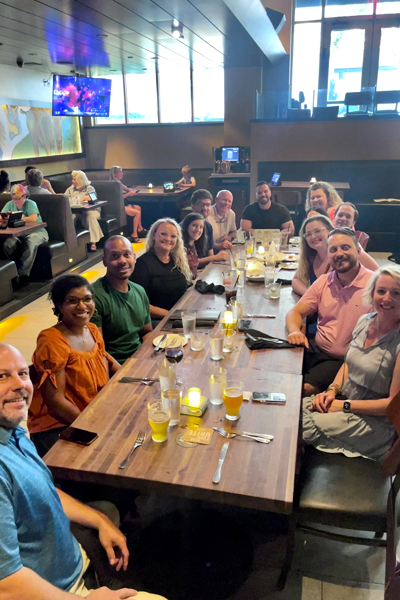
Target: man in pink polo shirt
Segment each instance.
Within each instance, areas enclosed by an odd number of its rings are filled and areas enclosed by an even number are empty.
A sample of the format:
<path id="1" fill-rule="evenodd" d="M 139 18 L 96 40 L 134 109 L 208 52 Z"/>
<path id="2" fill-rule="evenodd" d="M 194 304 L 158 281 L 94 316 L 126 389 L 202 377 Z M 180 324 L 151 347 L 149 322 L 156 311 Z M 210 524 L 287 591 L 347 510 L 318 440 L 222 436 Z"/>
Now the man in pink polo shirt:
<path id="1" fill-rule="evenodd" d="M 332 271 L 319 277 L 311 286 L 296 305 L 286 316 L 289 343 L 306 346 L 304 369 L 304 392 L 306 396 L 322 392 L 333 380 L 341 365 L 351 340 L 353 330 L 360 316 L 368 312 L 369 307 L 364 305 L 362 300 L 364 291 L 373 272 L 361 265 L 358 259 L 361 249 L 353 231 L 346 227 L 333 229 L 328 236 L 328 249 Z M 303 319 L 317 312 L 317 333 L 314 340 L 308 340 L 301 330 Z"/>

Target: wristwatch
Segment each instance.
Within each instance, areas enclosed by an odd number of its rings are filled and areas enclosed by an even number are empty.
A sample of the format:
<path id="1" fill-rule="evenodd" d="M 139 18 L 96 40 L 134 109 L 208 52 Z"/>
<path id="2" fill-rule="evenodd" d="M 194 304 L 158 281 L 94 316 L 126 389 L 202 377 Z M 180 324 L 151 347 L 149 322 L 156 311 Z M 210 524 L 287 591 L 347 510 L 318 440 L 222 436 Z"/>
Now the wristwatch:
<path id="1" fill-rule="evenodd" d="M 344 401 L 343 404 L 343 412 L 348 413 L 352 412 L 351 411 L 351 402 L 349 401 Z"/>

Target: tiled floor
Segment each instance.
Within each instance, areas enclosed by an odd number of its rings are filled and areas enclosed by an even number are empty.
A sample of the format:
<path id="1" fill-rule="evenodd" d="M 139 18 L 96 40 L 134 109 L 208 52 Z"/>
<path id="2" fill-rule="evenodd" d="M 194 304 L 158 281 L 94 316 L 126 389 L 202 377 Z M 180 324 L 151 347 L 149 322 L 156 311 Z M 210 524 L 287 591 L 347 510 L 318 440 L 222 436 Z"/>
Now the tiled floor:
<path id="1" fill-rule="evenodd" d="M 239 518 L 251 539 L 254 555 L 253 565 L 245 581 L 234 593 L 224 597 L 224 600 L 383 600 L 384 566 L 384 549 L 372 548 L 342 544 L 318 538 L 299 532 L 296 537 L 296 548 L 292 569 L 285 589 L 281 592 L 276 591 L 275 587 L 284 554 L 284 533 L 271 532 L 269 521 L 273 516 L 260 516 L 258 520 L 243 513 Z M 37 335 L 41 330 L 54 324 L 55 320 L 49 301 L 45 295 L 0 323 L 0 341 L 10 343 L 19 349 L 29 363 L 35 347 Z M 156 518 L 177 508 L 177 501 L 173 499 L 156 499 L 152 497 L 140 496 L 137 502 L 140 516 L 135 527 L 142 531 Z M 105 268 L 99 263 L 83 274 L 91 282 L 104 274 Z M 386 264 L 386 255 L 375 255 L 380 264 Z M 166 552 L 166 548 L 155 548 L 155 552 Z M 212 592 L 207 600 L 215 600 Z M 134 249 L 143 252 L 143 246 Z M 172 593 L 168 600 L 175 600 Z"/>

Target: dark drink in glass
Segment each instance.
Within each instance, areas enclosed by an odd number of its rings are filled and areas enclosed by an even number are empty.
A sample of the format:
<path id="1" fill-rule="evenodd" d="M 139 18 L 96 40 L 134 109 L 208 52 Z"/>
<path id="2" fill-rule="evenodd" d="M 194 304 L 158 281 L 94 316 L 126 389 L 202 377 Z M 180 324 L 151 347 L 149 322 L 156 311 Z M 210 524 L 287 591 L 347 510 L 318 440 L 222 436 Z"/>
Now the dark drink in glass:
<path id="1" fill-rule="evenodd" d="M 170 362 L 173 363 L 178 363 L 182 360 L 183 356 L 183 352 L 182 348 L 167 348 L 165 352 L 166 359 Z"/>

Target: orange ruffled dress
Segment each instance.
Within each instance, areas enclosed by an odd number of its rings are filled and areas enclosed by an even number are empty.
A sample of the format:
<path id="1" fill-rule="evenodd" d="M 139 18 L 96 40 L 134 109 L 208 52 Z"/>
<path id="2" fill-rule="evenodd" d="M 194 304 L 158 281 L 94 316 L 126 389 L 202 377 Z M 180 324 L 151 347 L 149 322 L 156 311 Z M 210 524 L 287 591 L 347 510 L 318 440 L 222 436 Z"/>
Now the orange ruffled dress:
<path id="1" fill-rule="evenodd" d="M 35 388 L 33 399 L 28 413 L 28 426 L 30 433 L 42 432 L 65 426 L 65 423 L 60 422 L 49 413 L 47 406 L 41 395 L 40 388 L 45 380 L 49 377 L 55 387 L 57 387 L 55 373 L 64 368 L 66 381 L 65 390 L 65 398 L 82 412 L 109 380 L 109 367 L 112 362 L 112 358 L 105 350 L 104 342 L 98 327 L 91 323 L 87 324 L 96 343 L 90 352 L 82 352 L 71 348 L 66 338 L 55 326 L 44 330 L 38 335 L 37 346 L 32 359 L 40 379 Z M 50 368 L 46 369 L 44 365 L 45 361 L 51 364 Z"/>

